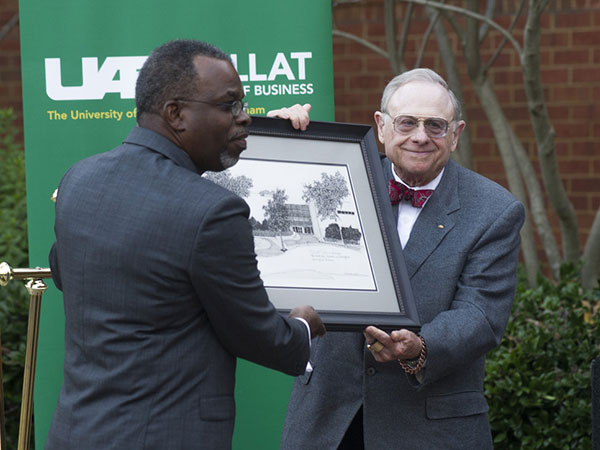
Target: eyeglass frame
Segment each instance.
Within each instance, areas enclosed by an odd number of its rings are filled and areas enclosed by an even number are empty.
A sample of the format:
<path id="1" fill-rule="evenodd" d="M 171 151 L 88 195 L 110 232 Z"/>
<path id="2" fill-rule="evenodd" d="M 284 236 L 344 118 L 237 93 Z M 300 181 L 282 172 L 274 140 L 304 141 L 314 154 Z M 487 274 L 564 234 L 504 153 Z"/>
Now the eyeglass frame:
<path id="1" fill-rule="evenodd" d="M 218 107 L 227 106 L 232 114 L 233 117 L 238 117 L 241 112 L 247 112 L 248 102 L 244 102 L 240 100 L 234 100 L 230 102 L 221 102 L 217 103 L 199 100 L 192 99 L 177 98 L 173 100 L 179 101 L 196 103 L 200 103 Z M 238 108 L 240 109 L 236 112 L 233 110 Z"/>
<path id="2" fill-rule="evenodd" d="M 424 127 L 425 132 L 430 138 L 435 139 L 441 138 L 445 137 L 450 129 L 450 124 L 455 122 L 454 118 L 449 121 L 444 118 L 438 117 L 416 117 L 411 115 L 403 114 L 398 115 L 393 118 L 388 112 L 384 111 L 382 112 L 392 119 L 392 127 L 393 131 L 399 134 L 407 135 L 413 132 L 418 128 L 418 122 L 422 122 Z M 431 119 L 440 120 L 446 123 L 445 131 L 440 135 L 433 135 L 429 134 L 425 125 L 426 121 Z M 400 131 L 396 129 L 396 119 L 401 118 L 399 117 L 404 117 L 408 118 L 413 119 L 417 122 L 417 125 L 409 132 Z"/>

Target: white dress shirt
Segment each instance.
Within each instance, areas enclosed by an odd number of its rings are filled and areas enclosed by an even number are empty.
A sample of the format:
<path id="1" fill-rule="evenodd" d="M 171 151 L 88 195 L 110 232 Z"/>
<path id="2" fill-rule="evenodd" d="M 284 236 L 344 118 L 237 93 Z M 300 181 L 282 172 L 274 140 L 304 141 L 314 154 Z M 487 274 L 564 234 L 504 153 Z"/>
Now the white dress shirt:
<path id="1" fill-rule="evenodd" d="M 403 250 L 410 236 L 413 227 L 422 209 L 423 208 L 414 207 L 411 202 L 401 201 L 398 205 L 398 211 L 397 230 Z M 410 186 L 400 179 L 394 170 L 393 163 L 392 166 L 392 172 L 395 179 L 397 181 L 412 189 L 428 189 L 435 190 L 439 184 L 444 171 L 444 168 L 434 180 L 423 186 L 416 187 Z M 428 198 L 423 206 L 424 207 L 429 198 Z"/>

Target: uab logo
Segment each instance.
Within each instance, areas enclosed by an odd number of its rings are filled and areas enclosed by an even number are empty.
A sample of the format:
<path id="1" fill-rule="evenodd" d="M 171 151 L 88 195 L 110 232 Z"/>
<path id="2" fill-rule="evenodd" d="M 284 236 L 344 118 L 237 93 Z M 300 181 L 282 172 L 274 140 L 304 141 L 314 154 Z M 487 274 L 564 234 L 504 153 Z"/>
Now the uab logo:
<path id="1" fill-rule="evenodd" d="M 124 57 L 107 57 L 100 67 L 98 57 L 81 57 L 82 73 L 82 84 L 78 86 L 64 86 L 62 80 L 60 58 L 45 58 L 46 88 L 46 93 L 54 101 L 75 100 L 102 100 L 107 93 L 118 93 L 122 99 L 135 99 L 135 86 L 138 73 L 148 56 L 126 56 Z M 277 79 L 284 79 L 284 81 L 305 80 L 307 75 L 307 61 L 312 60 L 312 52 L 290 52 L 287 57 L 283 52 L 278 52 L 273 59 L 263 59 L 259 62 L 256 53 L 249 53 L 243 61 L 239 61 L 243 67 L 238 68 L 238 58 L 237 54 L 231 54 L 231 60 L 239 74 L 241 82 L 271 82 Z"/>
<path id="2" fill-rule="evenodd" d="M 107 57 L 99 68 L 97 57 L 82 57 L 82 86 L 63 86 L 61 74 L 61 58 L 45 58 L 46 92 L 51 99 L 58 101 L 71 100 L 102 100 L 107 93 L 119 93 L 122 99 L 134 99 L 135 85 L 138 73 L 148 56 L 129 57 Z"/>

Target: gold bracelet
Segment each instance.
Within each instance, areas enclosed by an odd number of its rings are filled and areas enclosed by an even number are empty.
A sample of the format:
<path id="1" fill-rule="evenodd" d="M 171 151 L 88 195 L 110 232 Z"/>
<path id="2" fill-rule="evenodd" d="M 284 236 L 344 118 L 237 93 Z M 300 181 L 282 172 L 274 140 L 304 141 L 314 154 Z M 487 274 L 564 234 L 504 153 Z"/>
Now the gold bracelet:
<path id="1" fill-rule="evenodd" d="M 422 345 L 421 349 L 416 365 L 410 364 L 405 360 L 398 360 L 400 365 L 407 374 L 413 375 L 420 371 L 425 363 L 427 350 L 425 341 L 423 337 L 419 336 Z"/>

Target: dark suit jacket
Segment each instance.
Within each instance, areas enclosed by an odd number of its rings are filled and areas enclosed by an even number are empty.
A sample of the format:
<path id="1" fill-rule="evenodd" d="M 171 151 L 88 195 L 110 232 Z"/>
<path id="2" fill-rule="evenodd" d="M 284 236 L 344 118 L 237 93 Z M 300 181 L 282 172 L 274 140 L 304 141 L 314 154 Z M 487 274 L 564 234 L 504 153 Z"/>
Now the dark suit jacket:
<path id="1" fill-rule="evenodd" d="M 366 348 L 364 337 L 361 333 L 330 333 L 313 344 L 311 351 L 312 372 L 296 379 L 289 404 L 282 439 L 282 450 L 335 450 L 360 406 L 364 408 L 365 450 L 398 449 L 418 450 L 491 449 L 492 443 L 487 415 L 488 407 L 483 392 L 485 354 L 500 343 L 509 316 L 516 284 L 516 269 L 520 240 L 519 232 L 524 219 L 524 208 L 514 197 L 499 185 L 450 161 L 437 188 L 419 216 L 403 252 L 422 327 L 421 334 L 427 342 L 427 360 L 423 383 L 419 384 L 414 376 L 406 375 L 397 363 L 377 363 Z M 383 161 L 386 178 L 392 178 L 390 161 Z"/>
<path id="2" fill-rule="evenodd" d="M 64 380 L 45 450 L 230 449 L 234 422 L 234 384 L 236 356 L 294 375 L 303 373 L 309 354 L 308 332 L 302 322 L 281 317 L 270 303 L 257 270 L 252 234 L 248 221 L 249 208 L 241 198 L 201 177 L 186 152 L 155 132 L 135 127 L 122 145 L 112 151 L 80 161 L 68 171 L 61 182 L 56 205 L 55 242 L 49 258 L 55 283 L 63 291 L 66 322 Z"/>

